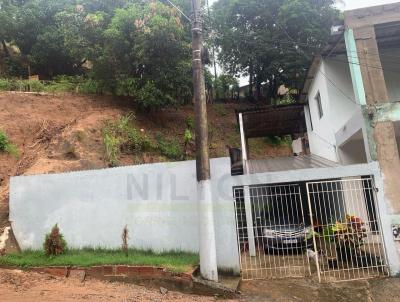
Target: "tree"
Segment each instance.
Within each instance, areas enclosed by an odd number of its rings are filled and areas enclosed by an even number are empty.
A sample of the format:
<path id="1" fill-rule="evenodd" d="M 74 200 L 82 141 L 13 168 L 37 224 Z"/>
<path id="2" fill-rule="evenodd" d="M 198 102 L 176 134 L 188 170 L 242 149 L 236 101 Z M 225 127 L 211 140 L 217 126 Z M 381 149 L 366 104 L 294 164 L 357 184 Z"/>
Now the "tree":
<path id="1" fill-rule="evenodd" d="M 322 49 L 329 37 L 330 27 L 339 19 L 339 13 L 332 5 L 334 1 L 329 0 L 220 0 L 213 5 L 213 28 L 215 32 L 214 42 L 219 48 L 219 60 L 226 71 L 235 76 L 249 76 L 249 94 L 253 96 L 253 85 L 256 85 L 257 98 L 261 97 L 261 88 L 263 83 L 267 83 L 269 90 L 269 99 L 276 94 L 277 87 L 283 82 L 291 86 L 296 85 L 303 77 L 310 62 L 312 55 Z"/>
<path id="2" fill-rule="evenodd" d="M 93 63 L 101 65 L 108 64 L 110 72 L 108 76 L 116 80 L 118 92 L 118 83 L 126 83 L 125 79 L 129 79 L 129 83 L 134 89 L 123 89 L 129 96 L 133 96 L 143 108 L 154 108 L 169 105 L 175 105 L 190 100 L 191 93 L 190 66 L 190 45 L 187 39 L 188 34 L 183 25 L 179 14 L 175 9 L 156 2 L 147 2 L 145 3 L 136 3 L 124 9 L 117 9 L 108 28 L 104 33 L 105 39 L 105 49 L 102 59 Z M 101 77 L 105 77 L 98 72 L 96 74 Z"/>

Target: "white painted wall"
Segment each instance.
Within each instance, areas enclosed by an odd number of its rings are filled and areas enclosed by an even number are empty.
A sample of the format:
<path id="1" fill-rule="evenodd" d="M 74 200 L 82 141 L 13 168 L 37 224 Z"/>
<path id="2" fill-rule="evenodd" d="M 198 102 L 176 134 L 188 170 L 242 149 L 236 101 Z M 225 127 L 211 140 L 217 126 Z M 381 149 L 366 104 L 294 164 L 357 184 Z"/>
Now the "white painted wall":
<path id="1" fill-rule="evenodd" d="M 179 250 L 193 252 L 199 252 L 199 234 L 195 166 L 194 160 L 185 162 L 164 163 L 123 167 L 108 169 L 55 174 L 13 177 L 10 184 L 10 218 L 14 233 L 22 249 L 41 249 L 44 237 L 54 224 L 58 224 L 69 246 L 75 248 L 88 247 L 119 248 L 121 244 L 121 233 L 126 224 L 129 230 L 129 246 L 137 248 L 157 251 L 170 250 Z M 212 180 L 211 184 L 213 195 L 218 268 L 239 272 L 239 264 L 234 207 L 232 195 L 232 181 L 229 158 L 211 159 Z"/>
<path id="2" fill-rule="evenodd" d="M 347 63 L 343 62 L 341 57 L 335 57 L 334 59 L 323 59 L 308 93 L 308 98 L 313 130 L 311 130 L 311 124 L 309 119 L 307 122 L 307 127 L 311 153 L 315 154 L 332 161 L 340 162 L 336 149 L 336 140 L 335 135 L 352 117 L 357 111 L 358 106 L 355 100 L 349 68 Z M 319 117 L 317 103 L 315 98 L 319 90 L 324 114 L 321 120 Z M 344 61 L 348 58 L 343 58 Z"/>

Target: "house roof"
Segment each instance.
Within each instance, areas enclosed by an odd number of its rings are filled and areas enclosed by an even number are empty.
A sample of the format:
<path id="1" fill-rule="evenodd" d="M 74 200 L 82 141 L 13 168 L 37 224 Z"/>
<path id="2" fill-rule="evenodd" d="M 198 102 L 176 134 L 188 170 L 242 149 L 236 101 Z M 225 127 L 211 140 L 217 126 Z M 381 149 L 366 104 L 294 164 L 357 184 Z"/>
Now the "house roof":
<path id="1" fill-rule="evenodd" d="M 248 164 L 250 173 L 261 173 L 265 172 L 286 171 L 302 169 L 321 168 L 338 167 L 336 166 L 340 166 L 336 163 L 313 154 L 305 155 L 286 157 L 279 157 L 264 159 L 253 159 L 248 161 Z"/>
<path id="2" fill-rule="evenodd" d="M 306 132 L 306 126 L 304 114 L 304 104 L 296 104 L 294 105 L 268 106 L 241 110 L 236 110 L 237 119 L 239 117 L 239 113 L 242 113 L 244 133 L 246 138 L 251 138 L 271 136 L 280 136 Z"/>

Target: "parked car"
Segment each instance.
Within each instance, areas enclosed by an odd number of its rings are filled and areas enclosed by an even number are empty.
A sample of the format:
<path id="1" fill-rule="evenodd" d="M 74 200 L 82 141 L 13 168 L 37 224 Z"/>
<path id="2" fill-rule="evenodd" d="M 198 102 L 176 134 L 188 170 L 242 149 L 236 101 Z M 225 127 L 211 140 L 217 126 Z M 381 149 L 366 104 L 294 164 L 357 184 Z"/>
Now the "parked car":
<path id="1" fill-rule="evenodd" d="M 273 221 L 263 221 L 259 230 L 261 237 L 263 246 L 266 253 L 277 251 L 278 252 L 287 252 L 300 251 L 304 252 L 308 248 L 312 248 L 313 244 L 312 235 L 312 227 L 308 226 L 301 222 L 295 221 L 289 221 L 286 216 L 281 218 L 273 219 Z"/>

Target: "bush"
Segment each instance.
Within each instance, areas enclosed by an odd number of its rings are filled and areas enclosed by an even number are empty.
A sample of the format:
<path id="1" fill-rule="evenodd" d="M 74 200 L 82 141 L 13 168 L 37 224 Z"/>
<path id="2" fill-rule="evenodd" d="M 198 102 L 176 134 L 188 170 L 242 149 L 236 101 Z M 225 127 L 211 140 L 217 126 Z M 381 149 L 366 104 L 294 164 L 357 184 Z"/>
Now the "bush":
<path id="1" fill-rule="evenodd" d="M 163 155 L 170 159 L 180 160 L 183 156 L 183 151 L 181 145 L 175 139 L 169 140 L 165 139 L 160 135 L 157 136 L 158 147 L 162 155 Z"/>
<path id="2" fill-rule="evenodd" d="M 74 92 L 76 89 L 80 80 L 80 78 L 76 77 L 63 76 L 59 76 L 54 78 L 54 81 L 49 82 L 49 83 L 46 87 L 46 91 L 54 94 L 55 93 L 70 92 Z"/>
<path id="3" fill-rule="evenodd" d="M 1 130 L 0 131 L 0 152 L 5 152 L 15 157 L 15 158 L 19 158 L 19 151 L 16 145 L 12 144 L 9 140 L 5 132 Z"/>
<path id="4" fill-rule="evenodd" d="M 142 87 L 137 91 L 136 100 L 139 106 L 146 109 L 156 109 L 164 107 L 167 104 L 172 104 L 175 102 L 167 95 L 163 94 L 161 90 L 160 90 L 155 86 L 154 82 L 149 81 Z"/>
<path id="5" fill-rule="evenodd" d="M 1 78 L 0 81 L 0 91 L 8 91 L 12 90 L 12 83 L 9 79 L 5 79 Z"/>
<path id="6" fill-rule="evenodd" d="M 112 167 L 116 166 L 119 164 L 120 144 L 120 140 L 115 136 L 111 133 L 104 132 L 103 136 L 103 140 L 105 145 L 106 157 Z"/>
<path id="7" fill-rule="evenodd" d="M 91 79 L 88 79 L 78 84 L 77 91 L 78 93 L 87 94 L 96 94 L 101 93 L 102 88 L 101 90 L 100 84 L 99 82 Z"/>
<path id="8" fill-rule="evenodd" d="M 30 91 L 35 92 L 41 92 L 45 91 L 45 85 L 41 82 L 37 80 L 32 80 L 34 81 L 29 81 L 29 85 Z"/>
<path id="9" fill-rule="evenodd" d="M 107 123 L 103 130 L 103 138 L 105 145 L 107 158 L 111 165 L 114 166 L 118 165 L 119 157 L 121 150 L 127 150 L 136 153 L 144 151 L 150 151 L 156 149 L 156 148 L 148 137 L 132 125 L 131 125 L 133 114 L 129 114 L 124 116 L 123 116 L 116 121 Z"/>
<path id="10" fill-rule="evenodd" d="M 56 256 L 65 253 L 67 246 L 66 242 L 64 239 L 62 234 L 61 234 L 57 224 L 52 228 L 52 229 L 50 233 L 46 235 L 44 245 L 44 250 L 46 255 L 51 256 Z"/>

